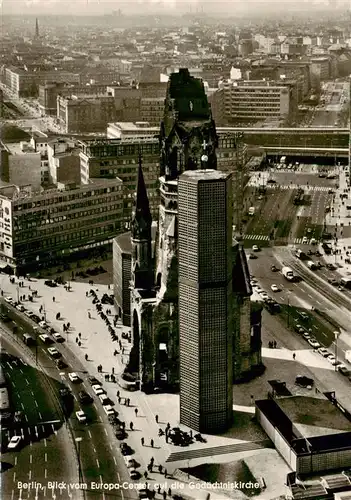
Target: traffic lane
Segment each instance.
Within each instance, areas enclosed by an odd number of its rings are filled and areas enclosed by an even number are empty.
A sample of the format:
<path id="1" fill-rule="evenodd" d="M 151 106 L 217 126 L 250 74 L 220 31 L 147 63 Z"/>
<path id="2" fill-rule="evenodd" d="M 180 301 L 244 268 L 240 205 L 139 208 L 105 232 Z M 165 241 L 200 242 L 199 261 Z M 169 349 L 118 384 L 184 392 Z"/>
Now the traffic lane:
<path id="1" fill-rule="evenodd" d="M 30 366 L 22 364 L 18 358 L 14 358 L 12 362 L 8 361 L 3 365 L 5 373 L 8 375 L 9 386 L 11 387 L 11 395 L 15 411 L 20 411 L 24 413 L 24 420 L 28 426 L 36 425 L 39 422 L 58 420 L 59 417 L 44 389 L 38 376 L 38 370 Z"/>
<path id="2" fill-rule="evenodd" d="M 325 207 L 330 203 L 329 200 L 332 196 L 322 191 L 314 191 L 312 195 L 311 206 L 310 214 L 312 223 L 315 224 L 323 224 L 325 217 Z"/>
<path id="3" fill-rule="evenodd" d="M 8 431 L 10 436 L 18 432 L 22 435 L 22 430 L 27 444 L 17 452 L 6 453 L 6 457 L 9 457 L 14 468 L 6 472 L 6 489 L 9 482 L 16 487 L 16 481 L 21 480 L 28 481 L 29 477 L 49 480 L 50 476 L 54 481 L 58 478 L 61 480 L 74 479 L 72 474 L 73 470 L 71 462 L 72 452 L 72 447 L 65 428 L 59 428 L 61 422 L 54 421 L 54 423 L 37 424 L 28 428 L 28 433 L 24 435 L 24 428 L 20 427 L 15 431 L 12 429 Z M 10 355 L 18 355 L 19 351 L 18 346 L 10 343 L 4 335 L 2 338 L 2 344 Z M 27 363 L 31 360 L 26 357 L 26 352 L 20 352 Z M 51 454 L 52 460 L 49 459 Z"/>
<path id="4" fill-rule="evenodd" d="M 73 471 L 71 454 L 67 454 L 67 446 L 69 447 L 67 432 L 62 429 L 45 441 L 40 443 L 34 443 L 30 446 L 19 451 L 7 454 L 5 460 L 10 462 L 14 465 L 12 469 L 3 473 L 3 487 L 5 492 L 2 498 L 18 498 L 19 491 L 18 486 L 18 482 L 36 481 L 44 486 L 43 490 L 38 489 L 37 495 L 35 490 L 29 492 L 23 490 L 22 495 L 22 499 L 26 498 L 47 500 L 53 496 L 52 491 L 47 489 L 46 485 L 50 482 L 74 482 L 78 481 L 78 477 L 74 476 Z M 59 488 L 55 488 L 53 493 L 60 494 Z"/>
<path id="5" fill-rule="evenodd" d="M 108 422 L 102 406 L 96 395 L 93 394 L 90 385 L 85 381 L 76 385 L 67 381 L 67 385 L 70 389 L 75 398 L 75 411 L 70 420 L 75 437 L 82 437 L 83 439 L 80 444 L 82 467 L 84 478 L 88 481 L 96 481 L 101 476 L 105 482 L 119 482 L 120 476 L 124 477 L 124 480 L 128 480 L 128 475 L 126 467 L 122 459 L 119 460 L 120 454 L 116 437 L 113 435 L 112 428 Z M 79 404 L 79 392 L 83 390 L 92 396 L 94 401 L 92 404 L 83 405 Z M 79 423 L 74 413 L 81 409 L 86 413 L 88 422 L 84 424 Z"/>
<path id="6" fill-rule="evenodd" d="M 276 171 L 272 177 L 280 184 L 284 185 L 296 184 L 301 186 L 308 185 L 318 187 L 325 187 L 334 188 L 336 179 L 328 179 L 325 177 L 320 178 L 317 174 L 310 173 L 292 172 L 284 172 Z"/>
<path id="7" fill-rule="evenodd" d="M 293 195 L 292 191 L 283 190 L 275 189 L 277 190 L 270 191 L 256 212 L 256 215 L 249 222 L 246 232 L 248 234 L 263 234 L 268 236 L 273 228 L 277 213 L 281 215 L 285 213 Z"/>

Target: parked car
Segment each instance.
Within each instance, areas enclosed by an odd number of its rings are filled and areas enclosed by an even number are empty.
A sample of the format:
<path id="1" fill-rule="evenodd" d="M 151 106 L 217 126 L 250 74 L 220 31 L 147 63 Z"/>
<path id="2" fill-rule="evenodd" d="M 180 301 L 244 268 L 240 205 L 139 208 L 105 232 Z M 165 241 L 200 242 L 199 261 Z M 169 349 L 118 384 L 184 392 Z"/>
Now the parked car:
<path id="1" fill-rule="evenodd" d="M 43 283 L 47 286 L 52 287 L 52 288 L 57 287 L 57 283 L 51 280 L 47 280 Z"/>
<path id="2" fill-rule="evenodd" d="M 92 388 L 93 392 L 97 395 L 100 395 L 105 393 L 104 389 L 100 386 L 102 385 L 93 385 Z"/>
<path id="3" fill-rule="evenodd" d="M 326 358 L 327 357 L 330 355 L 329 351 L 325 348 L 324 347 L 320 347 L 319 349 L 318 347 L 318 353 L 322 355 L 322 356 Z"/>
<path id="4" fill-rule="evenodd" d="M 347 376 L 349 376 L 351 373 L 351 372 L 345 365 L 341 364 L 338 366 L 338 370 L 342 375 Z"/>
<path id="5" fill-rule="evenodd" d="M 319 348 L 320 347 L 320 343 L 315 339 L 311 338 L 308 341 L 308 342 L 311 346 L 312 347 L 315 349 Z"/>
<path id="6" fill-rule="evenodd" d="M 305 388 L 312 387 L 314 383 L 314 381 L 312 378 L 305 376 L 297 376 L 295 380 L 295 384 Z"/>
<path id="7" fill-rule="evenodd" d="M 89 383 L 93 386 L 94 385 L 101 385 L 101 382 L 97 379 L 94 377 L 89 376 L 88 379 Z"/>
<path id="8" fill-rule="evenodd" d="M 132 480 L 136 480 L 140 478 L 141 477 L 140 473 L 136 470 L 134 469 L 130 469 L 129 472 L 130 477 Z M 140 497 L 139 495 L 139 498 L 145 498 L 145 497 Z M 147 498 L 149 497 L 146 497 L 146 499 Z"/>
<path id="9" fill-rule="evenodd" d="M 127 436 L 126 432 L 124 431 L 126 430 L 121 429 L 117 429 L 115 433 L 116 438 L 120 440 L 122 440 L 126 438 Z"/>
<path id="10" fill-rule="evenodd" d="M 276 284 L 272 284 L 271 286 L 271 290 L 274 292 L 279 292 L 280 290 L 280 289 Z"/>
<path id="11" fill-rule="evenodd" d="M 53 333 L 52 335 L 56 341 L 56 342 L 60 342 L 61 343 L 65 341 L 65 339 L 58 333 Z"/>
<path id="12" fill-rule="evenodd" d="M 334 366 L 338 366 L 336 365 L 341 363 L 339 362 L 338 362 L 333 354 L 329 354 L 326 358 L 328 362 L 332 364 Z"/>
<path id="13" fill-rule="evenodd" d="M 109 405 L 111 404 L 111 400 L 109 398 L 106 394 L 101 394 L 98 396 L 100 401 L 102 405 Z"/>
<path id="14" fill-rule="evenodd" d="M 253 260 L 251 259 L 257 259 L 258 258 L 257 255 L 256 255 L 252 253 L 249 254 L 249 259 Z"/>

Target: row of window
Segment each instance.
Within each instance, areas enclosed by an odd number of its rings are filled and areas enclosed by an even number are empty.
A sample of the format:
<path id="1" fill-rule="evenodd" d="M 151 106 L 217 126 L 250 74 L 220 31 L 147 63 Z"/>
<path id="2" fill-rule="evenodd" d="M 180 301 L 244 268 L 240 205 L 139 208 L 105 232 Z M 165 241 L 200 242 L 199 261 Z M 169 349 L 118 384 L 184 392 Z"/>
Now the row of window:
<path id="1" fill-rule="evenodd" d="M 104 208 L 109 205 L 109 203 L 116 201 L 121 201 L 121 196 L 119 193 L 118 195 L 101 198 L 92 198 L 88 200 L 78 203 L 62 205 L 45 210 L 37 211 L 33 212 L 34 216 L 42 215 L 46 215 L 52 213 L 63 212 L 95 205 L 104 205 Z M 53 203 L 53 199 L 48 200 L 43 200 L 30 203 L 23 203 L 15 206 L 15 213 L 20 211 L 34 208 L 38 208 L 42 206 L 46 206 L 49 200 L 51 206 Z M 59 203 L 68 203 L 69 200 L 60 198 Z M 57 201 L 54 203 L 57 204 Z"/>
<path id="2" fill-rule="evenodd" d="M 71 213 L 66 216 L 61 216 L 48 219 L 49 218 L 44 218 L 40 220 L 35 219 L 29 220 L 28 218 L 22 217 L 15 221 L 14 228 L 15 230 L 19 229 L 20 230 L 41 226 L 49 224 L 54 224 L 68 220 L 76 219 L 82 217 L 88 217 L 95 214 L 102 213 L 106 213 L 106 209 L 103 207 L 99 207 L 101 208 L 91 211 L 77 212 Z M 112 217 L 121 217 L 122 205 L 118 204 L 109 207 L 108 214 L 95 220 L 108 220 Z M 91 222 L 91 220 L 87 220 L 86 223 Z M 119 210 L 115 213 L 112 213 L 116 210 Z"/>
<path id="3" fill-rule="evenodd" d="M 15 251 L 18 255 L 31 252 L 41 248 L 50 247 L 54 245 L 59 243 L 80 240 L 84 238 L 91 237 L 98 235 L 105 234 L 113 232 L 114 233 L 121 227 L 117 224 L 110 224 L 104 226 L 87 229 L 82 230 L 65 234 L 56 234 L 55 236 L 48 238 L 43 238 L 34 241 L 30 241 L 24 245 L 25 244 L 16 245 Z"/>

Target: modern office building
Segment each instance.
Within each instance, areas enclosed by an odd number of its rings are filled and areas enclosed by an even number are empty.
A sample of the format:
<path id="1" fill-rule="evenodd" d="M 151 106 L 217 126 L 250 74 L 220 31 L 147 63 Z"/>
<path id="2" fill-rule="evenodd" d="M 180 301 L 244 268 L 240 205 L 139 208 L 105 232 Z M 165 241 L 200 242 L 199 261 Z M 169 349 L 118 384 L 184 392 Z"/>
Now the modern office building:
<path id="1" fill-rule="evenodd" d="M 92 248 L 111 245 L 113 239 L 123 228 L 123 183 L 119 178 L 113 179 L 91 179 L 88 184 L 81 186 L 73 184 L 58 184 L 57 189 L 48 190 L 41 193 L 33 193 L 30 185 L 21 189 L 17 186 L 7 186 L 0 189 L 0 203 L 2 208 L 0 212 L 0 222 L 3 228 L 0 237 L 0 258 L 3 262 L 19 269 L 44 268 L 52 263 L 59 262 L 68 255 Z"/>
<path id="2" fill-rule="evenodd" d="M 252 123 L 261 121 L 280 122 L 284 124 L 289 124 L 291 118 L 296 115 L 298 103 L 296 85 L 282 82 L 261 81 L 240 81 L 229 83 L 222 83 L 221 85 L 224 89 L 224 105 L 226 120 L 230 122 L 248 122 Z"/>
<path id="3" fill-rule="evenodd" d="M 143 169 L 145 181 L 147 187 L 151 210 L 153 215 L 157 215 L 159 201 L 158 190 L 158 179 L 160 152 L 159 143 L 158 139 L 150 138 L 137 138 L 120 139 L 97 139 L 79 142 L 81 151 L 80 156 L 81 181 L 83 184 L 88 183 L 90 178 L 112 178 L 119 177 L 123 182 L 125 202 L 124 206 L 125 212 L 125 221 L 129 223 L 132 209 L 132 199 L 135 193 L 138 168 L 138 158 L 141 153 L 143 160 Z"/>
<path id="4" fill-rule="evenodd" d="M 178 248 L 179 270 L 179 334 L 180 356 L 180 422 L 200 432 L 211 432 L 224 430 L 231 424 L 233 411 L 232 374 L 233 341 L 232 320 L 232 184 L 231 175 L 213 170 L 185 171 L 180 177 L 178 183 Z"/>

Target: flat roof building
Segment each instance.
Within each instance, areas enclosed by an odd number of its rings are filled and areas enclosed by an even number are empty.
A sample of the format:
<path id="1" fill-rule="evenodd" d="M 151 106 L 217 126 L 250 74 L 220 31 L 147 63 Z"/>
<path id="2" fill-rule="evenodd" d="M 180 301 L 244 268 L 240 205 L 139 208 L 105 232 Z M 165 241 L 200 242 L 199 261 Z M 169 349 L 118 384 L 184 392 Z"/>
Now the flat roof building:
<path id="1" fill-rule="evenodd" d="M 179 334 L 180 356 L 180 422 L 199 432 L 209 432 L 225 430 L 232 423 L 233 403 L 232 385 L 233 381 L 232 367 L 233 345 L 232 318 L 232 182 L 231 175 L 215 170 L 185 171 L 178 179 L 178 248 L 179 270 Z"/>

